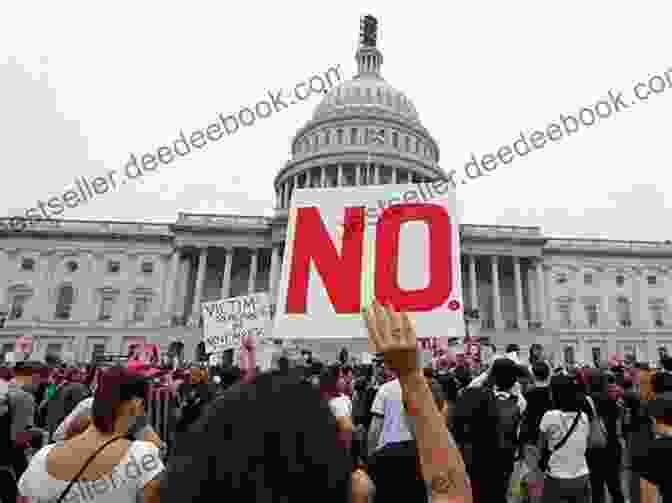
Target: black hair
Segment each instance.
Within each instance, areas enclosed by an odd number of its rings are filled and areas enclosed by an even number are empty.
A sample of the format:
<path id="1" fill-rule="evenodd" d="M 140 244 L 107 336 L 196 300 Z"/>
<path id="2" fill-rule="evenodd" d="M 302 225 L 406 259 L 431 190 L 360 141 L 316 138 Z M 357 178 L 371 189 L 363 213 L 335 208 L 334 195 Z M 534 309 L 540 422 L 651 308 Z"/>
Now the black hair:
<path id="1" fill-rule="evenodd" d="M 239 383 L 215 400 L 188 432 L 185 440 L 177 444 L 174 459 L 169 465 L 161 487 L 161 503 L 209 502 L 214 494 L 224 495 L 233 501 L 260 502 L 290 501 L 294 503 L 314 501 L 316 487 L 322 500 L 343 502 L 348 499 L 352 463 L 339 440 L 336 421 L 327 404 L 321 400 L 319 392 L 296 378 L 276 371 L 259 375 L 253 383 Z"/>
<path id="2" fill-rule="evenodd" d="M 507 344 L 505 352 L 508 353 L 514 352 L 518 352 L 520 351 L 520 347 L 519 345 L 514 343 L 515 344 Z"/>
<path id="3" fill-rule="evenodd" d="M 114 427 L 114 423 L 118 417 L 120 408 L 124 403 L 136 398 L 146 399 L 148 391 L 148 384 L 147 380 L 122 367 L 112 367 L 102 373 L 98 381 L 98 385 L 94 397 L 92 412 L 93 423 L 97 430 L 103 433 L 111 433 Z"/>
<path id="4" fill-rule="evenodd" d="M 666 371 L 671 372 L 672 372 L 672 357 L 666 356 L 665 356 L 660 359 L 661 364 Z"/>
<path id="5" fill-rule="evenodd" d="M 533 364 L 532 369 L 532 373 L 535 379 L 539 381 L 545 381 L 549 378 L 551 371 L 550 366 L 546 362 L 540 361 Z"/>
<path id="6" fill-rule="evenodd" d="M 550 385 L 554 403 L 554 407 L 565 412 L 574 412 L 582 410 L 583 405 L 579 388 L 571 377 L 562 375 L 552 376 Z"/>

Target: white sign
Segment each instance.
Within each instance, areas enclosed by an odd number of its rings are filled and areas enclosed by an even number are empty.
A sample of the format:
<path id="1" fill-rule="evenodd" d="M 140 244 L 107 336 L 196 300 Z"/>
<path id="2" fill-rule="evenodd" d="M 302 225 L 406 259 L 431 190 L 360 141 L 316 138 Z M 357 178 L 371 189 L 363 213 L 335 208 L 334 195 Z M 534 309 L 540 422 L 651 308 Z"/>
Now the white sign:
<path id="1" fill-rule="evenodd" d="M 202 303 L 202 308 L 204 327 L 204 340 L 206 353 L 231 349 L 239 349 L 242 338 L 250 336 L 258 340 L 263 338 L 269 333 L 272 311 L 272 306 L 267 293 L 257 293 L 251 295 L 225 299 L 213 302 Z"/>
<path id="2" fill-rule="evenodd" d="M 459 225 L 455 196 L 447 180 L 410 185 L 388 185 L 324 189 L 299 189 L 294 193 L 290 212 L 274 330 L 274 337 L 304 339 L 367 337 L 361 313 L 375 299 L 384 304 L 389 302 L 398 309 L 407 311 L 415 321 L 419 336 L 439 336 L 464 337 L 464 328 L 460 268 Z"/>

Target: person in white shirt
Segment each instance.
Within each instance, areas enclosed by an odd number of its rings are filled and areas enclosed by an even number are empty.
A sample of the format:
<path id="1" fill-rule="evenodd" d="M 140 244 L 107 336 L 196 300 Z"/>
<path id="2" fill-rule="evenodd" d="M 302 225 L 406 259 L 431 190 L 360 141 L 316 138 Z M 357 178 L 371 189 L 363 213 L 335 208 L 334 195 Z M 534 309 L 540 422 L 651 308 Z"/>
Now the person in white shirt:
<path id="1" fill-rule="evenodd" d="M 62 444 L 48 445 L 37 452 L 19 481 L 18 490 L 24 500 L 38 502 L 63 499 L 63 503 L 134 503 L 141 494 L 145 503 L 158 503 L 159 474 L 165 470 L 158 447 L 150 442 L 126 440 L 132 417 L 144 416 L 144 400 L 148 390 L 148 382 L 121 367 L 110 369 L 103 375 L 95 394 L 92 413 L 92 423 L 86 431 Z"/>
<path id="2" fill-rule="evenodd" d="M 590 422 L 586 413 L 581 412 L 582 404 L 575 384 L 572 379 L 566 376 L 554 376 L 551 380 L 551 389 L 554 401 L 554 407 L 545 413 L 540 424 L 540 446 L 547 445 L 551 451 L 543 491 L 543 502 L 573 501 L 578 503 L 590 501 L 589 470 L 585 456 L 590 430 Z M 557 449 L 562 440 L 569 432 L 567 440 Z"/>

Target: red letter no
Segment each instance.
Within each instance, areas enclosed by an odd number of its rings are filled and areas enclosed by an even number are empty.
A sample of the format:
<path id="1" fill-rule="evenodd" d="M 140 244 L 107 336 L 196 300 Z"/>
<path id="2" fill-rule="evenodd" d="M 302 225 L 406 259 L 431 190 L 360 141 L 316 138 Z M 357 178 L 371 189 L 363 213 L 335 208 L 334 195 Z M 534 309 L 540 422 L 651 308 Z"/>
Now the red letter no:
<path id="1" fill-rule="evenodd" d="M 449 298 L 452 288 L 452 246 L 450 217 L 443 206 L 424 204 L 410 204 L 401 206 L 389 206 L 382 214 L 377 226 L 375 273 L 375 290 L 377 300 L 383 304 L 390 302 L 396 309 L 412 312 L 429 311 L 444 304 Z M 415 290 L 403 290 L 398 283 L 399 249 L 399 237 L 402 224 L 413 221 L 425 222 L 429 231 L 429 255 L 430 281 L 426 288 Z"/>
<path id="2" fill-rule="evenodd" d="M 346 208 L 344 227 L 349 230 L 347 239 L 343 240 L 340 257 L 321 219 L 319 209 L 312 207 L 297 209 L 290 274 L 287 293 L 286 314 L 306 314 L 310 266 L 311 258 L 324 284 L 335 311 L 340 314 L 359 312 L 361 303 L 361 284 L 363 244 L 363 226 L 353 225 L 357 221 L 364 221 L 364 208 Z"/>

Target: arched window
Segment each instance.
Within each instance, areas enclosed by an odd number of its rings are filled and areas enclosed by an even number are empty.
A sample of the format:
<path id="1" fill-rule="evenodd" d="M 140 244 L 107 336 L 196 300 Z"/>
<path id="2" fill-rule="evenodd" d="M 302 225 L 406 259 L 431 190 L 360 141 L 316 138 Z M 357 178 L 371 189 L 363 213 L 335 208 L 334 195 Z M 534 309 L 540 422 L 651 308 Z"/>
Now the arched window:
<path id="1" fill-rule="evenodd" d="M 324 143 L 325 145 L 329 145 L 330 143 L 330 130 L 326 130 L 325 133 L 324 139 Z"/>
<path id="2" fill-rule="evenodd" d="M 411 148 L 411 138 L 408 136 L 406 136 L 405 139 L 405 150 L 406 152 L 410 152 Z"/>
<path id="3" fill-rule="evenodd" d="M 343 129 L 338 129 L 337 132 L 337 143 L 339 144 L 343 144 Z"/>
<path id="4" fill-rule="evenodd" d="M 399 148 L 399 136 L 398 132 L 394 131 L 392 134 L 392 144 L 394 148 Z"/>
<path id="5" fill-rule="evenodd" d="M 60 288 L 58 296 L 56 307 L 55 318 L 61 320 L 66 320 L 70 319 L 71 314 L 72 306 L 74 302 L 74 288 L 70 285 L 65 285 Z"/>

